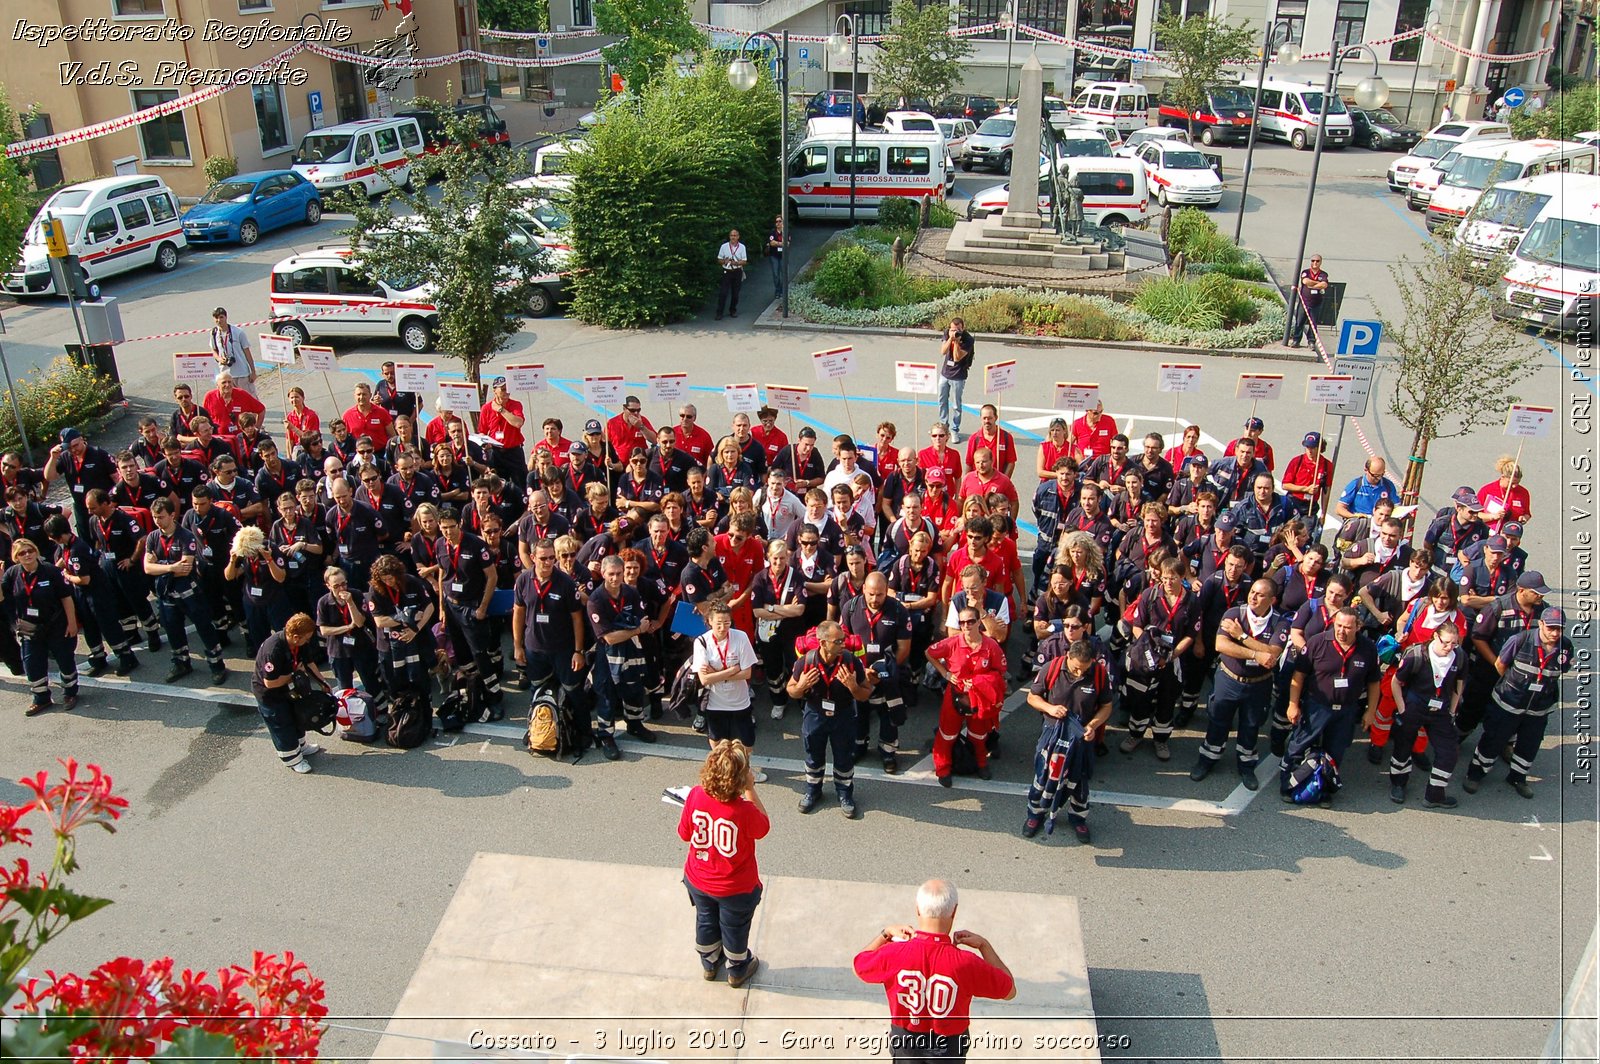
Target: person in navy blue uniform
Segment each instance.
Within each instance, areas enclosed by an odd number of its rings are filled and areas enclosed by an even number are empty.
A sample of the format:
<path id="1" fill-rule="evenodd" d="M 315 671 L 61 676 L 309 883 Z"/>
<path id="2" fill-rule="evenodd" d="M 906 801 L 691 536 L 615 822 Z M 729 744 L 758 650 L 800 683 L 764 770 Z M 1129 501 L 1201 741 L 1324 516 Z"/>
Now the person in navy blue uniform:
<path id="1" fill-rule="evenodd" d="M 237 537 L 230 551 L 224 574 L 226 579 L 240 581 L 244 613 L 247 651 L 253 655 L 269 634 L 280 629 L 292 614 L 284 584 L 288 574 L 274 557 L 263 537 L 259 548 L 251 548 L 239 543 Z"/>
<path id="2" fill-rule="evenodd" d="M 175 438 L 169 436 L 162 440 L 163 459 L 155 466 L 153 473 L 160 493 L 173 498 L 180 511 L 187 510 L 193 490 L 207 480 L 204 467 L 197 461 L 184 457 L 181 446 Z"/>
<path id="3" fill-rule="evenodd" d="M 845 603 L 839 622 L 846 633 L 855 635 L 862 643 L 862 665 L 879 672 L 879 681 L 873 688 L 868 703 L 868 710 L 876 710 L 879 725 L 878 732 L 879 753 L 885 773 L 894 774 L 899 772 L 898 749 L 899 733 L 907 718 L 902 686 L 902 675 L 910 655 L 912 629 L 910 615 L 902 603 L 889 596 L 887 579 L 880 571 L 865 576 L 861 594 Z M 860 762 L 869 752 L 872 717 L 870 712 L 858 714 L 855 760 Z"/>
<path id="4" fill-rule="evenodd" d="M 0 535 L 8 544 L 24 537 L 33 540 L 36 545 L 44 542 L 44 524 L 57 511 L 55 507 L 47 507 L 34 501 L 28 488 L 14 483 L 5 489 L 6 508 L 0 512 Z"/>
<path id="5" fill-rule="evenodd" d="M 463 530 L 460 516 L 453 508 L 447 507 L 440 512 L 440 539 L 435 543 L 445 610 L 446 627 L 452 645 L 461 656 L 470 655 L 481 679 L 490 705 L 498 705 L 502 698 L 500 675 L 493 659 L 497 647 L 492 638 L 488 617 L 492 598 L 497 588 L 497 572 L 494 557 L 484 540 Z"/>
<path id="6" fill-rule="evenodd" d="M 159 483 L 153 475 L 142 471 L 136 458 L 129 452 L 123 452 L 116 456 L 118 479 L 110 491 L 112 501 L 120 508 L 128 509 L 143 528 L 148 529 L 149 509 L 154 499 L 161 496 Z"/>
<path id="7" fill-rule="evenodd" d="M 1138 747 L 1148 729 L 1152 735 L 1156 757 L 1163 762 L 1170 758 L 1169 742 L 1180 692 L 1181 677 L 1178 670 L 1185 667 L 1194 641 L 1200 635 L 1200 614 L 1197 598 L 1184 587 L 1184 564 L 1175 558 L 1161 564 L 1159 584 L 1142 593 L 1127 618 L 1133 634 L 1127 653 L 1127 672 L 1124 679 L 1124 701 L 1129 714 L 1128 733 L 1118 749 L 1129 755 Z"/>
<path id="8" fill-rule="evenodd" d="M 201 543 L 201 582 L 207 596 L 214 623 L 224 646 L 229 645 L 228 629 L 242 622 L 242 610 L 237 583 L 228 581 L 223 575 L 233 538 L 241 526 L 237 518 L 216 504 L 209 488 L 203 483 L 194 488 L 190 495 L 191 507 L 183 516 L 182 525 L 199 536 Z"/>
<path id="9" fill-rule="evenodd" d="M 871 698 L 872 687 L 880 681 L 878 672 L 865 670 L 856 656 L 844 652 L 845 633 L 839 624 L 829 621 L 816 626 L 817 648 L 806 652 L 794 665 L 786 688 L 789 697 L 803 701 L 802 740 L 805 752 L 805 791 L 798 805 L 802 814 L 811 812 L 821 803 L 824 772 L 830 746 L 833 758 L 833 779 L 842 812 L 852 820 L 858 813 L 853 790 L 857 703 Z"/>
<path id="10" fill-rule="evenodd" d="M 406 693 L 427 696 L 429 674 L 435 663 L 435 642 L 431 631 L 437 609 L 437 589 L 406 571 L 403 563 L 395 555 L 383 555 L 372 563 L 365 609 L 377 629 L 377 647 L 387 692 L 392 699 Z"/>
<path id="11" fill-rule="evenodd" d="M 1392 801 L 1403 805 L 1413 762 L 1413 746 L 1419 732 L 1426 732 L 1435 753 L 1425 794 L 1425 805 L 1451 809 L 1459 801 L 1445 793 L 1459 757 L 1460 742 L 1455 720 L 1463 690 L 1466 656 L 1462 645 L 1463 635 L 1453 621 L 1435 627 L 1430 642 L 1410 647 L 1401 658 L 1390 680 L 1396 711 L 1390 737 L 1392 751 L 1389 767 Z"/>
<path id="12" fill-rule="evenodd" d="M 155 616 L 150 604 L 148 585 L 142 568 L 143 535 L 139 526 L 131 516 L 116 507 L 105 490 L 95 488 L 87 494 L 86 503 L 91 519 L 91 543 L 100 555 L 100 565 L 107 578 L 106 587 L 124 627 L 132 633 L 143 627 L 150 652 L 154 653 L 162 647 Z"/>
<path id="13" fill-rule="evenodd" d="M 87 652 L 87 674 L 92 677 L 102 676 L 108 667 L 105 633 L 111 633 L 120 640 L 120 645 L 112 645 L 112 652 L 117 653 L 120 660 L 131 654 L 128 640 L 114 616 L 102 618 L 96 611 L 96 601 L 89 588 L 95 579 L 102 579 L 97 560 L 90 545 L 73 533 L 70 522 L 64 516 L 56 515 L 47 520 L 44 530 L 45 537 L 54 545 L 52 562 L 72 589 L 77 616 Z"/>
<path id="14" fill-rule="evenodd" d="M 264 516 L 273 521 L 278 511 L 277 500 L 285 494 L 293 495 L 294 486 L 299 478 L 299 468 L 281 459 L 276 443 L 264 437 L 257 446 L 257 452 L 260 462 L 254 476 L 255 493 L 263 504 Z"/>
<path id="15" fill-rule="evenodd" d="M 379 666 L 376 642 L 376 626 L 367 612 L 361 595 L 351 590 L 346 573 L 336 567 L 330 567 L 322 573 L 326 592 L 317 601 L 315 613 L 319 634 L 325 643 L 330 666 L 340 690 L 354 688 L 358 674 L 364 691 L 380 699 L 386 693 Z"/>
<path id="16" fill-rule="evenodd" d="M 310 757 L 323 752 L 319 745 L 305 742 L 305 733 L 297 718 L 290 689 L 297 676 L 304 675 L 327 686 L 308 649 L 316 630 L 312 619 L 304 614 L 296 614 L 289 618 L 282 631 L 271 634 L 256 653 L 251 689 L 273 745 L 281 761 L 299 775 L 312 772 Z"/>
<path id="17" fill-rule="evenodd" d="M 664 425 L 656 431 L 657 444 L 650 449 L 647 457 L 649 469 L 665 486 L 666 491 L 684 491 L 687 485 L 687 474 L 696 463 L 691 455 L 677 447 L 674 428 Z"/>
<path id="18" fill-rule="evenodd" d="M 1274 478 L 1269 474 L 1258 474 L 1252 481 L 1251 498 L 1237 503 L 1230 511 L 1234 521 L 1235 533 L 1253 553 L 1259 573 L 1274 535 L 1288 521 L 1296 516 L 1296 512 L 1285 497 L 1276 492 Z"/>
<path id="19" fill-rule="evenodd" d="M 1474 611 L 1484 609 L 1496 598 L 1510 593 L 1517 585 L 1521 575 L 1509 561 L 1509 543 L 1501 534 L 1483 540 L 1481 552 L 1477 553 L 1459 580 L 1461 604 L 1467 610 Z"/>
<path id="20" fill-rule="evenodd" d="M 1210 467 L 1209 480 L 1218 497 L 1219 510 L 1227 511 L 1250 497 L 1256 478 L 1262 475 L 1271 475 L 1264 461 L 1256 456 L 1256 441 L 1251 436 L 1245 436 L 1236 441 L 1233 454 L 1222 458 Z"/>
<path id="21" fill-rule="evenodd" d="M 583 621 L 584 607 L 573 579 L 557 567 L 555 544 L 550 538 L 535 539 L 530 549 L 532 565 L 518 575 L 514 588 L 513 625 L 514 657 L 525 678 L 524 685 L 531 692 L 548 691 L 568 706 L 582 687 L 587 639 Z"/>
<path id="22" fill-rule="evenodd" d="M 1249 586 L 1247 603 L 1228 607 L 1215 628 L 1214 649 L 1220 660 L 1208 709 L 1206 735 L 1190 778 L 1197 783 L 1205 778 L 1221 759 L 1230 732 L 1235 732 L 1236 765 L 1243 784 L 1252 792 L 1260 786 L 1255 772 L 1259 757 L 1256 744 L 1270 705 L 1274 673 L 1287 645 L 1290 619 L 1275 609 L 1276 588 L 1270 580 L 1258 579 Z"/>
<path id="23" fill-rule="evenodd" d="M 774 720 L 782 718 L 788 704 L 787 681 L 796 659 L 796 642 L 805 630 L 804 617 L 808 593 L 805 580 L 798 567 L 792 564 L 792 551 L 782 539 L 775 539 L 767 544 L 767 565 L 751 580 L 750 601 L 757 627 L 757 651 L 761 658 L 772 704 L 771 715 Z"/>
<path id="24" fill-rule="evenodd" d="M 1218 663 L 1217 636 L 1221 622 L 1229 610 L 1246 604 L 1250 588 L 1253 565 L 1252 553 L 1243 545 L 1236 543 L 1228 549 L 1221 567 L 1200 583 L 1196 594 L 1200 617 L 1200 633 L 1187 657 L 1182 662 L 1182 695 L 1174 723 L 1176 727 L 1184 727 L 1199 708 L 1199 696 L 1206 681 L 1211 679 Z"/>
<path id="25" fill-rule="evenodd" d="M 200 581 L 202 542 L 193 531 L 178 525 L 176 508 L 168 498 L 154 500 L 151 509 L 156 528 L 145 537 L 143 571 L 153 579 L 156 601 L 172 652 L 172 668 L 164 682 L 173 683 L 193 672 L 185 621 L 192 622 L 210 668 L 213 684 L 219 685 L 226 680 L 227 673 L 217 632 L 214 627 L 209 604 Z"/>
<path id="26" fill-rule="evenodd" d="M 1429 550 L 1436 574 L 1449 577 L 1453 569 L 1459 567 L 1464 570 L 1468 563 L 1467 551 L 1474 544 L 1490 538 L 1489 529 L 1479 516 L 1482 510 L 1475 491 L 1463 485 L 1451 496 L 1451 505 L 1440 510 L 1424 533 L 1424 544 Z"/>
<path id="27" fill-rule="evenodd" d="M 401 452 L 395 461 L 395 471 L 388 481 L 386 493 L 392 490 L 398 498 L 401 523 L 404 528 L 410 528 L 417 507 L 425 503 L 442 504 L 439 484 L 430 474 L 419 470 L 417 456 L 409 450 Z"/>
<path id="28" fill-rule="evenodd" d="M 1524 631 L 1536 630 L 1545 603 L 1543 597 L 1551 592 L 1540 572 L 1535 570 L 1522 574 L 1511 592 L 1498 597 L 1478 612 L 1471 626 L 1471 659 L 1467 668 L 1466 685 L 1461 706 L 1457 716 L 1458 729 L 1463 740 L 1481 723 L 1488 709 L 1491 692 L 1500 678 L 1497 662 L 1500 652 L 1511 638 Z"/>
<path id="29" fill-rule="evenodd" d="M 333 505 L 329 507 L 325 519 L 328 546 L 333 550 L 329 561 L 344 569 L 355 587 L 367 585 L 370 568 L 381 553 L 378 536 L 379 516 L 370 507 L 356 499 L 353 489 L 345 479 L 339 478 L 334 483 L 331 492 Z"/>
<path id="30" fill-rule="evenodd" d="M 1531 799 L 1534 794 L 1528 775 L 1543 739 L 1551 713 L 1560 700 L 1561 677 L 1572 669 L 1576 661 L 1574 645 L 1565 635 L 1566 621 L 1564 611 L 1553 606 L 1542 610 L 1537 631 L 1522 631 L 1508 640 L 1495 661 L 1501 677 L 1493 689 L 1481 736 L 1474 753 L 1463 790 L 1475 794 L 1509 741 L 1513 744 L 1507 781 L 1521 797 Z"/>
<path id="31" fill-rule="evenodd" d="M 103 449 L 89 445 L 79 429 L 71 427 L 61 430 L 60 443 L 52 448 L 42 474 L 46 482 L 60 477 L 68 488 L 72 502 L 76 531 L 81 538 L 90 539 L 87 500 L 88 492 L 97 489 L 109 492 L 116 481 L 116 466 L 111 456 Z"/>
<path id="32" fill-rule="evenodd" d="M 292 612 L 314 613 L 314 606 L 322 591 L 326 548 L 321 527 L 309 516 L 303 513 L 294 492 L 285 492 L 276 498 L 277 518 L 268 534 L 268 547 L 286 574 L 284 586 Z"/>
<path id="33" fill-rule="evenodd" d="M 1295 665 L 1286 716 L 1292 727 L 1281 766 L 1280 790 L 1283 801 L 1291 802 L 1291 773 L 1314 749 L 1321 750 L 1337 764 L 1342 763 L 1357 726 L 1368 728 L 1378 704 L 1381 669 L 1375 644 L 1361 633 L 1359 616 L 1354 609 L 1342 608 L 1333 616 L 1332 629 L 1308 638 L 1305 651 Z M 1319 804 L 1331 806 L 1334 794 L 1325 791 Z"/>
<path id="34" fill-rule="evenodd" d="M 357 468 L 360 484 L 354 497 L 378 516 L 375 529 L 379 552 L 396 552 L 402 543 L 409 524 L 403 517 L 403 504 L 399 490 L 386 483 L 384 473 L 371 464 Z"/>
<path id="35" fill-rule="evenodd" d="M 266 510 L 256 493 L 252 482 L 238 473 L 238 462 L 230 455 L 225 455 L 216 459 L 212 464 L 213 478 L 206 484 L 216 502 L 226 502 L 233 506 L 241 521 L 248 523 L 257 523 Z"/>
<path id="36" fill-rule="evenodd" d="M 587 608 L 595 640 L 596 656 L 591 674 L 595 692 L 597 718 L 596 740 L 606 758 L 616 760 L 614 729 L 619 713 L 626 720 L 626 735 L 651 744 L 659 739 L 644 723 L 646 703 L 644 650 L 639 638 L 656 630 L 656 620 L 646 615 L 639 591 L 624 584 L 624 562 L 613 554 L 600 561 L 601 583 L 589 595 Z"/>
<path id="37" fill-rule="evenodd" d="M 24 669 L 33 697 L 26 716 L 34 716 L 47 710 L 53 705 L 48 680 L 48 663 L 53 658 L 58 667 L 58 681 L 63 690 L 64 706 L 69 712 L 78 702 L 79 684 L 75 655 L 79 628 L 72 590 L 56 567 L 41 560 L 39 546 L 25 537 L 11 544 L 11 565 L 0 578 L 0 596 L 9 623 L 19 638 Z"/>
<path id="38" fill-rule="evenodd" d="M 1035 758 L 1034 773 L 1027 800 L 1027 815 L 1021 834 L 1033 838 L 1059 805 L 1058 790 L 1066 788 L 1069 824 L 1080 841 L 1088 845 L 1092 838 L 1087 818 L 1096 744 L 1100 741 L 1112 711 L 1113 680 L 1104 662 L 1097 658 L 1094 647 L 1081 637 L 1068 643 L 1064 654 L 1041 662 L 1027 695 L 1026 704 L 1043 715 L 1043 725 Z M 1085 629 L 1080 619 L 1075 633 Z"/>

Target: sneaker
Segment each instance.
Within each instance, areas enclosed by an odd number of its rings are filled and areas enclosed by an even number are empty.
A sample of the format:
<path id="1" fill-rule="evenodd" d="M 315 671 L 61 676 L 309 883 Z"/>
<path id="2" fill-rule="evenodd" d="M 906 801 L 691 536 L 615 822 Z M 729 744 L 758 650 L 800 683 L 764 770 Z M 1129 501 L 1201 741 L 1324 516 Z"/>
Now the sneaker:
<path id="1" fill-rule="evenodd" d="M 1169 744 L 1166 740 L 1156 739 L 1153 744 L 1155 755 L 1159 761 L 1165 762 L 1171 759 L 1171 753 Z"/>
<path id="2" fill-rule="evenodd" d="M 857 806 L 853 798 L 853 794 L 847 792 L 839 796 L 839 804 L 841 811 L 846 819 L 855 819 L 858 814 Z"/>
<path id="3" fill-rule="evenodd" d="M 1513 788 L 1519 796 L 1525 799 L 1530 799 L 1534 798 L 1534 790 L 1526 779 L 1517 781 L 1512 784 Z"/>
<path id="4" fill-rule="evenodd" d="M 605 759 L 616 762 L 621 756 L 613 734 L 607 729 L 596 733 L 595 737 L 596 743 Z"/>
<path id="5" fill-rule="evenodd" d="M 891 775 L 897 775 L 900 769 L 897 755 L 889 754 L 882 757 L 882 766 L 885 773 Z"/>
<path id="6" fill-rule="evenodd" d="M 92 678 L 102 676 L 110 667 L 106 658 L 103 657 L 99 658 L 93 658 L 88 661 L 87 675 Z"/>
<path id="7" fill-rule="evenodd" d="M 731 988 L 739 989 L 753 978 L 761 963 L 753 954 L 745 964 L 742 972 L 735 974 L 730 970 L 728 984 Z"/>
<path id="8" fill-rule="evenodd" d="M 987 764 L 977 767 L 976 774 L 979 779 L 987 781 L 992 779 L 992 772 Z"/>
<path id="9" fill-rule="evenodd" d="M 136 657 L 131 653 L 127 655 L 119 658 L 115 671 L 115 675 L 122 677 L 128 676 L 139 667 L 139 663 Z"/>
<path id="10" fill-rule="evenodd" d="M 187 661 L 175 662 L 166 677 L 164 683 L 171 684 L 178 680 L 193 673 L 193 665 Z"/>
<path id="11" fill-rule="evenodd" d="M 642 721 L 635 720 L 627 723 L 624 734 L 647 744 L 655 744 L 658 740 L 656 733 L 649 730 Z"/>
<path id="12" fill-rule="evenodd" d="M 1072 824 L 1073 831 L 1078 841 L 1083 844 L 1087 844 L 1091 843 L 1091 832 L 1087 823 L 1083 821 L 1079 821 Z"/>
<path id="13" fill-rule="evenodd" d="M 801 797 L 798 804 L 799 811 L 803 814 L 807 814 L 813 811 L 820 804 L 821 796 L 821 787 L 809 787 Z"/>
<path id="14" fill-rule="evenodd" d="M 303 758 L 291 766 L 292 770 L 298 774 L 308 774 L 314 771 L 310 762 Z"/>
<path id="15" fill-rule="evenodd" d="M 1241 767 L 1239 770 L 1241 784 L 1249 791 L 1254 792 L 1259 789 L 1260 783 L 1256 773 L 1255 769 L 1252 765 L 1251 767 Z"/>
<path id="16" fill-rule="evenodd" d="M 771 709 L 770 715 L 772 720 L 779 720 L 783 719 L 786 706 L 774 705 Z"/>
<path id="17" fill-rule="evenodd" d="M 309 757 L 323 753 L 324 749 L 320 745 L 313 743 L 302 742 L 301 749 L 301 753 L 303 757 Z"/>
<path id="18" fill-rule="evenodd" d="M 948 442 L 950 446 L 955 446 L 963 442 L 963 437 L 959 431 L 952 430 Z"/>
<path id="19" fill-rule="evenodd" d="M 1023 838 L 1032 838 L 1037 835 L 1042 826 L 1043 820 L 1041 817 L 1030 816 L 1026 818 L 1022 831 Z"/>
<path id="20" fill-rule="evenodd" d="M 1130 754 L 1137 749 L 1141 741 L 1141 737 L 1130 733 L 1123 739 L 1118 748 L 1123 754 Z"/>
<path id="21" fill-rule="evenodd" d="M 1190 779 L 1194 782 L 1201 782 L 1207 777 L 1216 765 L 1211 759 L 1201 756 L 1197 761 L 1190 773 Z"/>
<path id="22" fill-rule="evenodd" d="M 1370 744 L 1366 756 L 1369 764 L 1377 765 L 1382 762 L 1387 745 Z"/>
<path id="23" fill-rule="evenodd" d="M 1436 799 L 1425 797 L 1425 805 L 1434 808 L 1454 808 L 1459 804 L 1459 800 L 1453 796 L 1447 795 Z"/>
<path id="24" fill-rule="evenodd" d="M 952 778 L 950 774 L 937 776 L 938 783 L 941 787 L 948 788 L 952 788 Z"/>
<path id="25" fill-rule="evenodd" d="M 701 734 L 705 733 L 707 726 L 707 722 L 703 713 L 696 713 L 691 723 L 692 730 Z"/>
<path id="26" fill-rule="evenodd" d="M 758 769 L 753 778 L 753 782 L 758 783 L 764 783 L 768 781 L 768 775 L 763 771 Z"/>
<path id="27" fill-rule="evenodd" d="M 1389 793 L 1390 800 L 1396 804 L 1404 804 L 1406 800 L 1406 787 L 1402 784 L 1396 783 L 1391 785 Z"/>

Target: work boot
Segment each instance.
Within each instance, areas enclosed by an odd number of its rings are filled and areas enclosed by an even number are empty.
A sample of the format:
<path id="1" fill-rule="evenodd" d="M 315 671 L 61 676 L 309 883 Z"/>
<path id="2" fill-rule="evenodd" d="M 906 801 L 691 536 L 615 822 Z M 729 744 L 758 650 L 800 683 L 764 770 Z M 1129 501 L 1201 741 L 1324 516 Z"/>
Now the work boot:
<path id="1" fill-rule="evenodd" d="M 1452 796 L 1446 795 L 1438 797 L 1425 797 L 1425 805 L 1432 808 L 1454 808 L 1459 804 L 1459 800 Z"/>
<path id="2" fill-rule="evenodd" d="M 641 720 L 629 720 L 626 725 L 625 731 L 627 735 L 642 742 L 653 744 L 659 740 L 656 733 L 649 730 Z"/>
<path id="3" fill-rule="evenodd" d="M 1191 781 L 1200 782 L 1206 779 L 1216 764 L 1210 759 L 1202 756 L 1197 761 L 1190 774 Z"/>
<path id="4" fill-rule="evenodd" d="M 1258 790 L 1260 785 L 1254 765 L 1248 766 L 1240 766 L 1239 773 L 1241 783 L 1247 790 L 1254 792 Z"/>
<path id="5" fill-rule="evenodd" d="M 1141 736 L 1130 733 L 1120 743 L 1118 748 L 1122 754 L 1131 754 L 1137 749 L 1142 740 Z"/>
<path id="6" fill-rule="evenodd" d="M 1401 783 L 1392 783 L 1390 789 L 1389 794 L 1390 800 L 1396 804 L 1404 804 L 1406 800 L 1406 786 Z"/>
<path id="7" fill-rule="evenodd" d="M 1171 756 L 1170 747 L 1168 741 L 1163 739 L 1155 739 L 1153 745 L 1155 755 L 1159 761 L 1165 762 L 1169 760 Z"/>
<path id="8" fill-rule="evenodd" d="M 595 732 L 596 744 L 600 749 L 603 756 L 610 761 L 618 761 L 621 756 L 613 734 L 609 727 Z"/>
<path id="9" fill-rule="evenodd" d="M 840 809 L 846 819 L 855 819 L 859 813 L 853 797 L 853 788 L 846 788 L 841 790 L 838 797 Z"/>
<path id="10" fill-rule="evenodd" d="M 89 658 L 87 665 L 87 675 L 92 678 L 102 676 L 109 668 L 109 664 L 107 659 L 103 656 Z"/>
<path id="11" fill-rule="evenodd" d="M 154 629 L 150 629 L 147 634 L 147 644 L 149 652 L 154 653 L 158 652 L 162 647 L 162 641 L 158 630 Z"/>
<path id="12" fill-rule="evenodd" d="M 193 666 L 189 660 L 174 661 L 171 669 L 167 675 L 164 682 L 168 684 L 174 683 L 178 680 L 193 673 Z"/>
<path id="13" fill-rule="evenodd" d="M 1525 779 L 1512 781 L 1511 785 L 1518 795 L 1525 799 L 1530 799 L 1534 798 L 1534 791 L 1529 782 Z"/>
<path id="14" fill-rule="evenodd" d="M 1369 745 L 1366 757 L 1369 763 L 1373 765 L 1378 765 L 1382 762 L 1386 747 L 1386 744 L 1378 744 L 1374 743 Z"/>
<path id="15" fill-rule="evenodd" d="M 228 675 L 228 671 L 225 665 L 218 663 L 212 666 L 211 673 L 211 678 L 213 686 L 220 686 L 226 682 Z"/>
<path id="16" fill-rule="evenodd" d="M 898 773 L 900 768 L 898 759 L 896 754 L 892 753 L 885 753 L 882 758 L 882 766 L 885 773 L 890 775 L 894 775 Z"/>
<path id="17" fill-rule="evenodd" d="M 118 664 L 115 670 L 115 675 L 122 677 L 128 676 L 139 667 L 139 661 L 133 653 L 130 652 L 119 657 Z"/>
<path id="18" fill-rule="evenodd" d="M 819 805 L 822 795 L 821 786 L 808 786 L 798 803 L 799 811 L 803 814 L 807 814 L 813 811 Z"/>
<path id="19" fill-rule="evenodd" d="M 1043 822 L 1042 817 L 1030 816 L 1026 818 L 1022 831 L 1023 838 L 1033 838 L 1038 834 Z"/>
<path id="20" fill-rule="evenodd" d="M 1463 783 L 1463 792 L 1470 794 L 1474 794 L 1480 789 L 1482 781 L 1482 777 L 1476 777 L 1468 776 Z"/>

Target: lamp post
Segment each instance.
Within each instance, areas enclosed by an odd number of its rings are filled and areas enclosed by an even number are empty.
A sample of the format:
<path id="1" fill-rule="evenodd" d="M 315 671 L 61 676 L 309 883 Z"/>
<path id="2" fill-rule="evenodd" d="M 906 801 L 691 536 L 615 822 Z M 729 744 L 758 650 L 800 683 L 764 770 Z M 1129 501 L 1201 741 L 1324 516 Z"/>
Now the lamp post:
<path id="1" fill-rule="evenodd" d="M 778 214 L 782 244 L 780 251 L 782 281 L 781 313 L 786 319 L 789 315 L 789 228 L 787 214 L 788 199 L 787 190 L 788 62 L 788 32 L 784 30 L 781 42 L 771 34 L 763 31 L 751 35 L 741 47 L 740 54 L 729 66 L 728 75 L 731 86 L 740 92 L 748 92 L 758 84 L 759 76 L 754 64 L 744 53 L 759 39 L 777 49 L 777 86 L 780 97 L 779 180 Z"/>
<path id="2" fill-rule="evenodd" d="M 1261 96 L 1269 60 L 1280 29 L 1284 30 L 1284 41 L 1278 52 L 1278 60 L 1281 65 L 1291 65 L 1299 61 L 1300 51 L 1290 40 L 1294 29 L 1287 20 L 1269 24 L 1262 53 L 1251 117 L 1251 124 L 1247 140 L 1247 153 L 1244 170 L 1234 238 L 1236 244 L 1240 242 L 1242 231 L 1242 223 L 1252 166 L 1254 145 L 1256 141 Z"/>
<path id="3" fill-rule="evenodd" d="M 1418 55 L 1413 64 L 1413 75 L 1407 101 L 1404 122 L 1409 123 L 1410 116 L 1416 91 L 1418 73 L 1422 64 L 1421 54 L 1424 43 L 1430 35 L 1436 33 L 1439 27 L 1437 22 L 1429 21 L 1422 38 L 1418 40 Z"/>
<path id="4" fill-rule="evenodd" d="M 1000 17 L 1000 24 L 1007 32 L 1006 85 L 1005 96 L 1008 101 L 1011 95 L 1012 51 L 1015 38 L 1015 17 L 1016 0 L 1011 0 L 1010 6 Z"/>
<path id="5" fill-rule="evenodd" d="M 828 46 L 835 58 L 841 58 L 848 46 L 851 62 L 851 162 L 849 204 L 849 222 L 855 224 L 858 158 L 857 153 L 857 132 L 861 119 L 858 115 L 858 107 L 864 115 L 864 107 L 861 103 L 858 88 L 859 38 L 856 16 L 849 13 L 841 13 L 836 21 L 835 32 L 828 38 Z"/>
<path id="6" fill-rule="evenodd" d="M 1365 44 L 1341 45 L 1335 36 L 1332 41 L 1324 94 L 1319 110 L 1316 140 L 1305 208 L 1291 283 L 1289 310 L 1283 341 L 1287 345 L 1292 332 L 1299 299 L 1298 284 L 1302 271 L 1320 161 L 1324 148 L 1327 119 L 1336 89 L 1336 82 L 1346 59 L 1364 51 L 1371 55 L 1374 68 L 1373 75 L 1358 82 L 1353 91 L 1356 105 L 1364 109 L 1381 108 L 1389 99 L 1389 88 L 1379 74 L 1379 66 L 1375 51 Z"/>

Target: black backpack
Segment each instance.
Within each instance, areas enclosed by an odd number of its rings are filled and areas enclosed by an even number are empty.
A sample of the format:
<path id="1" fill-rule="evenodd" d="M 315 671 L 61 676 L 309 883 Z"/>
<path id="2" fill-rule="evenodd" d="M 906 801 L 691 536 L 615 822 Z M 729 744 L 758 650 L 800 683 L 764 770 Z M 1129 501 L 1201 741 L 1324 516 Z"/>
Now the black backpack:
<path id="1" fill-rule="evenodd" d="M 693 666 L 692 656 L 678 668 L 669 689 L 667 707 L 681 720 L 686 720 L 703 711 L 708 697 L 708 693 Z"/>
<path id="2" fill-rule="evenodd" d="M 408 692 L 394 697 L 390 712 L 390 724 L 385 736 L 386 741 L 392 748 L 411 749 L 421 746 L 432 733 L 432 715 L 425 695 L 414 692 Z"/>

